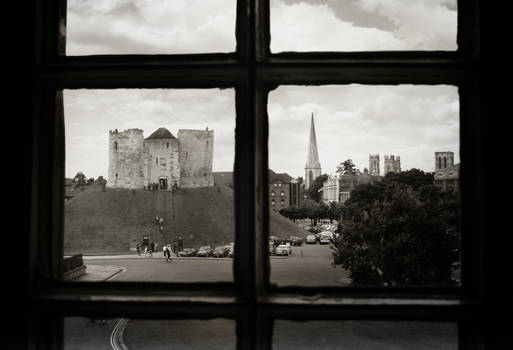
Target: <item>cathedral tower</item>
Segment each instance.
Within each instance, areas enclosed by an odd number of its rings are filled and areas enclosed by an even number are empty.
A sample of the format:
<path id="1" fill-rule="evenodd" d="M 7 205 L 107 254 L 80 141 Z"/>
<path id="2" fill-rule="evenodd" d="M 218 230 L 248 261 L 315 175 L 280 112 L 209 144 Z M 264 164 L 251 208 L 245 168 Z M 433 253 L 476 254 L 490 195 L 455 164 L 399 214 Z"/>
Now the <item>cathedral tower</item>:
<path id="1" fill-rule="evenodd" d="M 318 152 L 316 138 L 315 128 L 313 114 L 312 112 L 311 121 L 311 127 L 310 131 L 308 151 L 307 162 L 305 166 L 305 181 L 306 189 L 310 188 L 311 185 L 316 178 L 321 175 L 321 169 Z"/>
<path id="2" fill-rule="evenodd" d="M 369 158 L 369 174 L 372 175 L 380 175 L 380 163 L 379 154 L 371 155 L 370 153 Z"/>

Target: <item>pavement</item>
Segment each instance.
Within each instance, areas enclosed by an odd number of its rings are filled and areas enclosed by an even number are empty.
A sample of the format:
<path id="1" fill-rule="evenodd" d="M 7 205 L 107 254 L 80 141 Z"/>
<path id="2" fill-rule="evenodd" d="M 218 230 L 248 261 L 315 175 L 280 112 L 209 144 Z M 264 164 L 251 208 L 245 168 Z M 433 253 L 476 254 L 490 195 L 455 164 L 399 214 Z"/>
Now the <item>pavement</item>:
<path id="1" fill-rule="evenodd" d="M 86 264 L 86 272 L 81 276 L 75 279 L 75 281 L 80 281 L 93 282 L 104 281 L 112 279 L 127 269 L 121 266 L 105 265 L 104 266 L 100 265 L 92 265 Z"/>

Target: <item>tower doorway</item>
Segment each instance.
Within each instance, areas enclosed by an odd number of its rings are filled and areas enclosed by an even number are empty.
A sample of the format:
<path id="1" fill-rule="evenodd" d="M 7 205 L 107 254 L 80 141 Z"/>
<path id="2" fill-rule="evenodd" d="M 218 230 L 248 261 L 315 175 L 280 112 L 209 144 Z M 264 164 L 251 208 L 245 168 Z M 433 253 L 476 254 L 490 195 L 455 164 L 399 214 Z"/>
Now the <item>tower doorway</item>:
<path id="1" fill-rule="evenodd" d="M 164 190 L 166 190 L 168 187 L 168 183 L 167 179 L 159 179 L 159 189 Z"/>

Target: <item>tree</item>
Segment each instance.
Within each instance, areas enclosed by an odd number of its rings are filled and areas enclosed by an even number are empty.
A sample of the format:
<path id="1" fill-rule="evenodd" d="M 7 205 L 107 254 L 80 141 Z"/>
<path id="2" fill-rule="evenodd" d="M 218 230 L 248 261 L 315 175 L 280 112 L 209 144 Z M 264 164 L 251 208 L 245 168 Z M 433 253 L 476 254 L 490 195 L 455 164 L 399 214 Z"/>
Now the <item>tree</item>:
<path id="1" fill-rule="evenodd" d="M 403 285 L 430 285 L 451 284 L 452 271 L 459 258 L 459 195 L 452 193 L 443 192 L 427 181 L 428 176 L 421 171 L 416 170 L 385 177 L 383 181 L 377 183 L 358 185 L 353 191 L 350 198 L 343 204 L 342 212 L 341 237 L 335 242 L 338 250 L 334 255 L 334 264 L 342 266 L 350 272 L 350 277 L 354 284 Z"/>
<path id="2" fill-rule="evenodd" d="M 340 174 L 341 175 L 347 173 L 355 173 L 355 166 L 352 160 L 351 159 L 347 159 L 347 160 L 341 163 L 337 166 L 336 172 Z"/>
<path id="3" fill-rule="evenodd" d="M 328 175 L 327 174 L 323 174 L 323 175 L 318 176 L 313 182 L 308 190 L 308 194 L 310 199 L 316 201 L 316 202 L 320 202 L 322 198 L 322 193 L 318 191 L 323 187 L 323 183 L 328 179 Z"/>

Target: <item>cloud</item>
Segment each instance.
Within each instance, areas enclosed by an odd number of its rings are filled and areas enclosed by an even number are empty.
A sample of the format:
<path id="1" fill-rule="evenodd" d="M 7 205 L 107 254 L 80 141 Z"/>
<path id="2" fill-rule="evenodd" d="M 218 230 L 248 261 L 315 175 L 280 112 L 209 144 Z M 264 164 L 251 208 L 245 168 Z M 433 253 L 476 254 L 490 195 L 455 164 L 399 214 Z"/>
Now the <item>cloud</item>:
<path id="1" fill-rule="evenodd" d="M 290 2 L 279 0 L 271 0 L 271 52 L 290 51 L 370 51 L 393 50 L 456 50 L 457 13 L 452 8 L 452 2 L 441 0 L 356 0 L 350 3 L 343 2 L 306 0 Z M 392 23 L 392 27 L 383 22 L 383 18 Z M 348 17 L 347 13 L 351 14 L 353 18 Z M 359 12 L 355 10 L 355 6 L 359 8 Z M 344 13 L 344 7 L 349 10 Z"/>
<path id="2" fill-rule="evenodd" d="M 101 0 L 68 0 L 66 55 L 115 54 L 155 54 L 178 53 L 225 52 L 235 52 L 235 24 L 236 0 L 175 0 L 171 1 L 151 0 L 140 0 L 136 1 L 124 0 L 113 1 Z"/>

